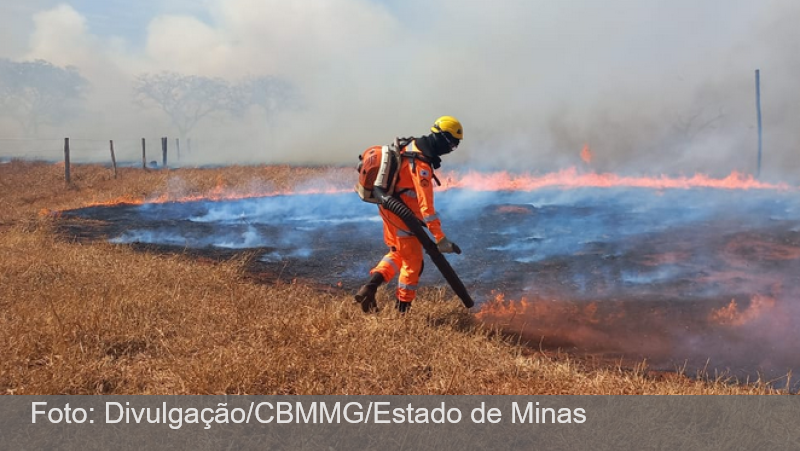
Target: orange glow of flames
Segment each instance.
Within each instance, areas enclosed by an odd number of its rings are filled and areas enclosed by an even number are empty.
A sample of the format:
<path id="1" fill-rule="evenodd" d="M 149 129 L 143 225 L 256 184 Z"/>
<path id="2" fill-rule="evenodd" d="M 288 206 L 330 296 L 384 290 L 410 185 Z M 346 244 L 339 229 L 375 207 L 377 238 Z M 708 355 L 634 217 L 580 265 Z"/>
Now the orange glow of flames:
<path id="1" fill-rule="evenodd" d="M 506 300 L 504 294 L 500 293 L 495 295 L 495 297 L 482 305 L 480 310 L 476 313 L 475 317 L 482 320 L 491 317 L 503 317 L 512 318 L 520 313 L 526 312 L 530 306 L 529 302 L 524 298 L 517 302 L 510 300 Z"/>
<path id="2" fill-rule="evenodd" d="M 569 318 L 573 323 L 592 324 L 597 324 L 602 321 L 617 320 L 624 318 L 626 314 L 624 310 L 613 311 L 609 317 L 609 312 L 599 315 L 597 302 L 577 303 L 539 300 L 531 301 L 523 298 L 518 301 L 505 299 L 505 294 L 496 294 L 494 298 L 482 305 L 481 310 L 475 314 L 476 318 L 483 321 L 512 325 L 534 318 L 546 324 L 560 318 Z M 740 326 L 753 322 L 774 309 L 776 305 L 775 299 L 761 295 L 754 295 L 746 308 L 742 309 L 734 299 L 727 306 L 711 310 L 708 316 L 708 323 L 726 326 Z"/>
<path id="3" fill-rule="evenodd" d="M 263 197 L 274 197 L 284 195 L 325 194 L 335 194 L 349 191 L 350 190 L 339 188 L 323 188 L 296 190 L 253 190 L 243 191 L 226 187 L 219 182 L 213 189 L 203 194 L 183 195 L 178 195 L 166 193 L 150 198 L 139 197 L 127 195 L 108 200 L 91 202 L 86 206 L 104 206 L 127 205 L 157 204 L 174 202 L 179 203 L 199 201 L 212 201 L 235 200 Z"/>
<path id="4" fill-rule="evenodd" d="M 470 172 L 463 174 L 448 173 L 441 177 L 443 190 L 457 188 L 478 191 L 533 191 L 539 189 L 552 187 L 563 188 L 572 188 L 595 187 L 599 188 L 622 187 L 662 189 L 687 189 L 696 188 L 735 189 L 755 189 L 790 190 L 789 185 L 760 182 L 749 175 L 733 172 L 725 178 L 716 178 L 703 174 L 696 174 L 690 177 L 669 177 L 663 175 L 659 177 L 639 177 L 625 176 L 609 173 L 579 173 L 575 167 L 539 176 L 525 174 L 513 174 L 506 172 L 486 173 Z"/>
<path id="5" fill-rule="evenodd" d="M 487 322 L 502 323 L 509 325 L 526 322 L 532 319 L 552 326 L 554 322 L 562 322 L 566 318 L 573 322 L 579 322 L 583 324 L 598 324 L 604 321 L 617 320 L 624 318 L 626 314 L 624 310 L 618 310 L 600 313 L 597 302 L 577 303 L 573 302 L 538 300 L 529 300 L 523 297 L 519 300 L 506 300 L 504 293 L 494 294 L 494 298 L 483 304 L 475 316 L 479 320 Z"/>
<path id="6" fill-rule="evenodd" d="M 587 164 L 591 164 L 593 156 L 593 155 L 588 145 L 589 144 L 585 144 L 581 152 L 580 156 L 583 161 Z"/>
<path id="7" fill-rule="evenodd" d="M 718 179 L 702 174 L 697 174 L 691 177 L 632 177 L 606 173 L 581 173 L 573 167 L 556 172 L 542 175 L 520 174 L 512 174 L 507 172 L 483 173 L 474 172 L 460 173 L 445 173 L 439 177 L 443 183 L 440 189 L 466 189 L 476 191 L 533 191 L 539 189 L 554 187 L 567 189 L 571 188 L 594 187 L 600 188 L 623 187 L 666 189 L 712 188 L 721 189 L 759 189 L 788 190 L 792 188 L 785 184 L 772 184 L 758 181 L 751 176 L 734 172 L 724 178 Z M 96 200 L 85 206 L 111 206 L 123 204 L 137 205 L 151 203 L 235 200 L 250 198 L 289 195 L 316 194 L 336 194 L 351 191 L 349 189 L 331 185 L 325 188 L 291 190 L 242 190 L 224 186 L 224 180 L 220 179 L 214 188 L 203 194 L 180 195 L 168 193 L 148 198 L 128 195 L 108 200 Z"/>
<path id="8" fill-rule="evenodd" d="M 765 296 L 755 295 L 748 306 L 742 310 L 738 305 L 734 299 L 726 306 L 712 311 L 709 316 L 709 322 L 717 324 L 731 326 L 741 326 L 749 323 L 761 317 L 768 311 L 774 309 L 776 303 L 774 299 Z"/>

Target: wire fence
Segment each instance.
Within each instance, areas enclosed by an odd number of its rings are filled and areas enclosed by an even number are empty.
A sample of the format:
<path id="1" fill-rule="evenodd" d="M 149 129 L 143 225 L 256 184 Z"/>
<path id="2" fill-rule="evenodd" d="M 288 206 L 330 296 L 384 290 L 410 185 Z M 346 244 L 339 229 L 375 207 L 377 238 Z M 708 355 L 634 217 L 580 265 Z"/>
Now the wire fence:
<path id="1" fill-rule="evenodd" d="M 190 138 L 183 143 L 175 137 L 171 140 L 167 137 L 144 137 L 136 139 L 106 140 L 87 138 L 0 138 L 0 163 L 18 160 L 54 162 L 63 162 L 65 166 L 65 180 L 70 183 L 70 164 L 87 163 L 104 164 L 113 167 L 115 175 L 117 167 L 163 168 L 169 166 L 170 162 L 179 164 L 182 156 L 191 152 L 192 143 Z"/>
<path id="2" fill-rule="evenodd" d="M 74 163 L 111 163 L 111 150 L 112 142 L 117 164 L 127 166 L 141 165 L 143 160 L 143 147 L 145 162 L 149 165 L 154 162 L 159 165 L 163 164 L 164 139 L 168 153 L 168 157 L 174 163 L 191 151 L 191 139 L 181 143 L 178 138 L 148 137 L 144 138 L 105 140 L 101 139 L 69 138 L 70 160 Z M 13 159 L 55 162 L 64 160 L 65 138 L 0 138 L 0 161 L 8 161 Z"/>
<path id="3" fill-rule="evenodd" d="M 0 160 L 21 159 L 55 161 L 63 159 L 63 139 L 29 139 L 7 138 L 0 138 Z"/>

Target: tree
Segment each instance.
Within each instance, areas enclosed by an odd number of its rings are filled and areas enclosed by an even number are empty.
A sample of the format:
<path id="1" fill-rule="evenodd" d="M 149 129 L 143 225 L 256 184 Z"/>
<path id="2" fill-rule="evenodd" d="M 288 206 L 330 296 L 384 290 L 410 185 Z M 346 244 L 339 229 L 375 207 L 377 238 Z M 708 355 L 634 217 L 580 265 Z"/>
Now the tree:
<path id="1" fill-rule="evenodd" d="M 281 112 L 291 110 L 295 110 L 301 108 L 301 101 L 300 96 L 295 86 L 277 77 L 271 76 L 261 76 L 248 78 L 238 85 L 241 91 L 244 95 L 244 105 L 246 108 L 250 106 L 255 106 L 261 109 L 267 117 L 267 122 L 272 122 L 275 116 Z"/>
<path id="2" fill-rule="evenodd" d="M 89 83 L 83 78 L 75 67 L 69 66 L 62 68 L 43 60 L 17 62 L 6 59 L 0 59 L 0 114 L 11 117 L 19 122 L 26 136 L 36 136 L 41 125 L 57 125 L 74 115 L 82 102 Z"/>
<path id="3" fill-rule="evenodd" d="M 714 128 L 716 123 L 720 122 L 725 118 L 725 114 L 721 106 L 716 113 L 710 113 L 703 108 L 699 108 L 689 113 L 687 117 L 681 116 L 677 117 L 672 127 L 677 140 L 684 144 L 689 144 L 705 131 Z"/>
<path id="4" fill-rule="evenodd" d="M 293 85 L 276 77 L 268 76 L 252 77 L 238 83 L 233 84 L 222 79 L 193 75 L 183 75 L 171 72 L 164 72 L 157 74 L 143 74 L 137 77 L 134 86 L 137 102 L 143 106 L 154 104 L 170 117 L 172 123 L 184 139 L 202 119 L 210 115 L 224 115 L 241 116 L 253 106 L 262 109 L 270 121 L 279 112 L 299 105 L 299 97 Z"/>
<path id="5" fill-rule="evenodd" d="M 158 74 L 143 74 L 137 77 L 134 83 L 134 90 L 137 102 L 142 106 L 154 104 L 170 117 L 172 123 L 184 139 L 200 120 L 213 113 L 229 111 L 231 103 L 231 88 L 225 80 L 192 75 L 186 76 L 171 72 L 163 72 Z"/>

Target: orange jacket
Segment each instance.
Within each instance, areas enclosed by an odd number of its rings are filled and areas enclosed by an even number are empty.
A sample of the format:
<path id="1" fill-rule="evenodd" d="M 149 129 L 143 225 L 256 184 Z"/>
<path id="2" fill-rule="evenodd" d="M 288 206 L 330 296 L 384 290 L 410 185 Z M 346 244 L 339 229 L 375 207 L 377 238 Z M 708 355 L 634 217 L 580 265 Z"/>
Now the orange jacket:
<path id="1" fill-rule="evenodd" d="M 416 153 L 422 158 L 402 158 L 399 173 L 399 177 L 395 187 L 395 191 L 409 208 L 413 211 L 415 215 L 425 223 L 437 242 L 445 236 L 441 228 L 441 222 L 437 215 L 434 205 L 433 180 L 433 170 L 428 162 L 424 161 L 421 152 L 413 141 L 404 148 L 404 154 Z"/>

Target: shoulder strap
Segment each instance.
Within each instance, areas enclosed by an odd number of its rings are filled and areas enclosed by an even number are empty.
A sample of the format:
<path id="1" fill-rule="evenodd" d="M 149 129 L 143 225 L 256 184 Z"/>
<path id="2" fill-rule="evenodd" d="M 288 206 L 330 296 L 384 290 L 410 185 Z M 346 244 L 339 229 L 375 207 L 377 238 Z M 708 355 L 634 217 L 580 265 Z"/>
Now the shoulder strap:
<path id="1" fill-rule="evenodd" d="M 396 137 L 394 141 L 395 148 L 399 151 L 404 148 L 412 142 L 413 142 L 414 138 L 410 137 L 403 137 L 405 138 Z"/>
<path id="2" fill-rule="evenodd" d="M 412 171 L 416 171 L 416 161 L 419 160 L 429 164 L 431 167 L 431 174 L 434 181 L 436 182 L 437 186 L 441 186 L 441 182 L 436 175 L 432 166 L 429 158 L 425 156 L 422 152 L 414 152 L 410 151 L 406 152 L 405 150 L 407 147 L 412 145 L 413 139 L 406 139 L 405 145 L 400 148 L 400 152 L 401 157 L 410 159 L 410 162 Z M 395 146 L 403 142 L 397 139 L 395 141 Z"/>

